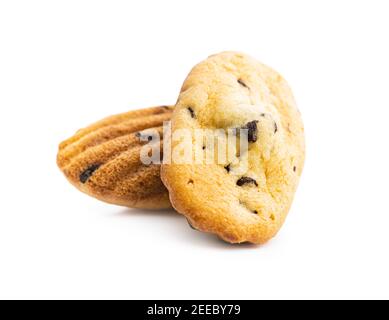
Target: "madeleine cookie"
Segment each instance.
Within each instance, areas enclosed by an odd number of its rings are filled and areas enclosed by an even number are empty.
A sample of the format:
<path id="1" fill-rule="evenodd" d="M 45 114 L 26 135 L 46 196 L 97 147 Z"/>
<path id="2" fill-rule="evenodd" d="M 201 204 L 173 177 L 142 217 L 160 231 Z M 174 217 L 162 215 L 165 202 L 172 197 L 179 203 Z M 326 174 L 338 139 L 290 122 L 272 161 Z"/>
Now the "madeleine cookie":
<path id="1" fill-rule="evenodd" d="M 73 136 L 60 144 L 57 159 L 57 164 L 71 183 L 81 191 L 100 200 L 113 204 L 139 208 L 169 208 L 170 204 L 167 191 L 160 179 L 160 164 L 143 164 L 140 158 L 140 151 L 143 145 L 147 143 L 148 131 L 158 132 L 162 138 L 162 123 L 171 119 L 172 107 L 162 106 L 133 111 L 109 117 L 80 130 Z M 146 139 L 141 139 L 143 135 L 147 135 Z"/>
<path id="2" fill-rule="evenodd" d="M 204 135 L 200 139 L 196 133 L 200 129 L 205 129 L 217 137 L 221 129 L 238 137 L 244 134 L 247 142 L 246 149 L 241 149 L 233 139 L 227 141 L 225 149 L 233 153 L 233 158 L 214 156 L 209 163 L 177 163 L 173 156 L 170 164 L 163 164 L 161 168 L 162 180 L 169 191 L 171 203 L 176 210 L 187 217 L 189 224 L 201 231 L 214 233 L 226 241 L 233 243 L 249 242 L 254 243 L 264 243 L 275 235 L 283 224 L 293 199 L 303 167 L 305 150 L 303 123 L 288 84 L 277 72 L 244 54 L 232 52 L 224 52 L 210 57 L 194 67 L 183 84 L 171 121 L 173 135 L 169 139 L 173 155 L 182 142 L 174 138 L 174 134 L 182 129 L 190 131 L 192 150 L 191 154 L 205 154 L 211 146 L 204 142 Z"/>

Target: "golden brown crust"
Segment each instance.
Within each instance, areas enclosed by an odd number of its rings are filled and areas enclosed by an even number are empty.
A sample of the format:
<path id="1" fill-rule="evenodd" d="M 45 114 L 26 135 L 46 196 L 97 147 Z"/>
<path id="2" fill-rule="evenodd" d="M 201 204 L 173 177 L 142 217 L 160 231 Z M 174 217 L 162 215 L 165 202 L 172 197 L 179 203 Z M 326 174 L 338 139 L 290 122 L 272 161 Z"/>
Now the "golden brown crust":
<path id="1" fill-rule="evenodd" d="M 145 165 L 140 160 L 140 149 L 146 143 L 139 140 L 139 132 L 149 129 L 157 130 L 160 134 L 162 146 L 162 123 L 171 119 L 172 107 L 162 106 L 133 111 L 108 117 L 80 130 L 73 136 L 60 144 L 57 159 L 57 164 L 69 181 L 81 191 L 100 200 L 108 203 L 130 207 L 154 209 L 171 207 L 166 189 L 160 179 L 160 164 Z"/>
<path id="2" fill-rule="evenodd" d="M 244 54 L 232 52 L 225 52 L 210 57 L 193 68 L 184 83 L 176 106 L 172 116 L 172 130 L 187 128 L 191 130 L 217 128 L 227 129 L 247 126 L 254 121 L 258 127 L 258 137 L 252 137 L 247 154 L 240 156 L 240 162 L 236 165 L 214 163 L 210 164 L 163 164 L 161 168 L 161 177 L 169 191 L 171 203 L 176 210 L 186 216 L 192 226 L 199 230 L 214 233 L 226 241 L 233 243 L 249 242 L 256 243 L 264 243 L 274 236 L 283 224 L 292 201 L 303 167 L 305 150 L 303 124 L 290 89 L 285 80 L 275 71 Z M 248 160 L 248 169 L 243 175 L 239 166 L 245 156 Z M 193 139 L 193 153 L 199 144 Z M 172 148 L 178 143 L 172 140 Z"/>

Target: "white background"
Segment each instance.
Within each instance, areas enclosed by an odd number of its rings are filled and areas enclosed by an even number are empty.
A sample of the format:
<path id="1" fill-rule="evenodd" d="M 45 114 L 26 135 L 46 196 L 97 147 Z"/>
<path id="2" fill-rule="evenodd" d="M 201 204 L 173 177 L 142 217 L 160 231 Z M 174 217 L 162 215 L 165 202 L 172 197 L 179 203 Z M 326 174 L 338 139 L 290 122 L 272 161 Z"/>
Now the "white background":
<path id="1" fill-rule="evenodd" d="M 298 298 L 389 298 L 389 208 L 388 201 L 389 159 L 387 139 L 389 135 L 389 9 L 386 1 L 153 1 L 69 1 L 0 1 L 0 8 L 0 298 L 214 298 L 243 299 Z M 55 161 L 58 143 L 73 134 L 75 130 L 107 115 L 138 108 L 175 102 L 182 82 L 192 66 L 209 55 L 224 50 L 236 50 L 246 52 L 281 72 L 292 86 L 306 125 L 307 159 L 300 186 L 286 223 L 274 240 L 261 247 L 228 245 L 211 236 L 191 230 L 183 217 L 171 211 L 153 212 L 126 209 L 101 203 L 80 193 L 68 183 L 57 168 Z"/>

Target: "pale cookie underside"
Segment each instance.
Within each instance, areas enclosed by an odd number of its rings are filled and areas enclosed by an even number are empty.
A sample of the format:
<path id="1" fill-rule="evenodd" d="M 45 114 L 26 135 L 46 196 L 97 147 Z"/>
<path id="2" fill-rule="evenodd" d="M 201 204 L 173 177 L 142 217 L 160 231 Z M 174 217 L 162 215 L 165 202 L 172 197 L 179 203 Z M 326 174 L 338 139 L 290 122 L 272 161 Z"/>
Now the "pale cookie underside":
<path id="1" fill-rule="evenodd" d="M 215 233 L 224 240 L 235 243 L 245 242 L 264 243 L 277 233 L 284 221 L 291 204 L 303 168 L 305 148 L 304 143 L 303 124 L 290 89 L 285 80 L 276 72 L 246 55 L 232 52 L 225 52 L 211 57 L 194 67 L 184 83 L 172 117 L 172 130 L 189 128 L 192 132 L 196 129 L 239 128 L 250 128 L 254 130 L 249 138 L 249 152 L 239 157 L 248 159 L 248 170 L 243 173 L 239 164 L 222 163 L 202 164 L 171 164 L 162 166 L 162 178 L 169 191 L 171 201 L 175 209 L 186 216 L 193 227 L 203 231 Z M 192 143 L 194 149 L 200 145 L 194 139 Z M 172 140 L 172 149 L 180 142 Z M 193 150 L 195 154 L 201 150 Z"/>

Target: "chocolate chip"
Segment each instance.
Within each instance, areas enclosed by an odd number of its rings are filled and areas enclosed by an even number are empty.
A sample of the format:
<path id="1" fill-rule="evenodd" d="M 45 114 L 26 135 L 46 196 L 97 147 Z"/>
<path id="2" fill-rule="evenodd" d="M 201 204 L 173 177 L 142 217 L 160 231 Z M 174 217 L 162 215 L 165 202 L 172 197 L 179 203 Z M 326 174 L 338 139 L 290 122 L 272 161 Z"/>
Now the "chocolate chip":
<path id="1" fill-rule="evenodd" d="M 153 139 L 153 135 L 151 134 L 146 134 L 139 132 L 138 132 L 134 135 L 139 138 L 143 141 L 146 139 L 149 141 L 151 141 Z"/>
<path id="2" fill-rule="evenodd" d="M 258 214 L 258 212 L 259 211 L 256 210 L 252 211 L 254 214 Z"/>
<path id="3" fill-rule="evenodd" d="M 224 166 L 224 167 L 229 174 L 230 170 L 230 164 L 226 165 L 228 166 Z"/>
<path id="4" fill-rule="evenodd" d="M 238 79 L 237 82 L 244 87 L 249 89 L 249 88 L 242 79 Z"/>
<path id="5" fill-rule="evenodd" d="M 187 108 L 190 113 L 191 117 L 194 118 L 195 118 L 195 114 L 194 110 L 190 107 Z"/>
<path id="6" fill-rule="evenodd" d="M 265 113 L 261 113 L 261 117 L 265 117 Z"/>
<path id="7" fill-rule="evenodd" d="M 254 121 L 249 122 L 242 128 L 248 130 L 248 141 L 251 142 L 256 142 L 257 140 L 257 124 L 258 120 L 254 120 Z"/>
<path id="8" fill-rule="evenodd" d="M 296 173 L 296 169 L 297 169 L 295 165 L 293 168 L 294 173 L 295 171 Z"/>
<path id="9" fill-rule="evenodd" d="M 85 184 L 88 180 L 93 174 L 101 165 L 99 164 L 93 164 L 80 174 L 79 178 L 81 183 Z"/>
<path id="10" fill-rule="evenodd" d="M 258 186 L 257 182 L 253 178 L 247 177 L 241 177 L 237 182 L 236 184 L 239 186 L 243 186 L 245 184 L 255 184 L 255 186 Z"/>
<path id="11" fill-rule="evenodd" d="M 206 148 L 206 146 L 203 146 L 202 149 L 205 150 Z"/>
<path id="12" fill-rule="evenodd" d="M 278 127 L 276 122 L 274 122 L 274 134 L 278 131 Z"/>

